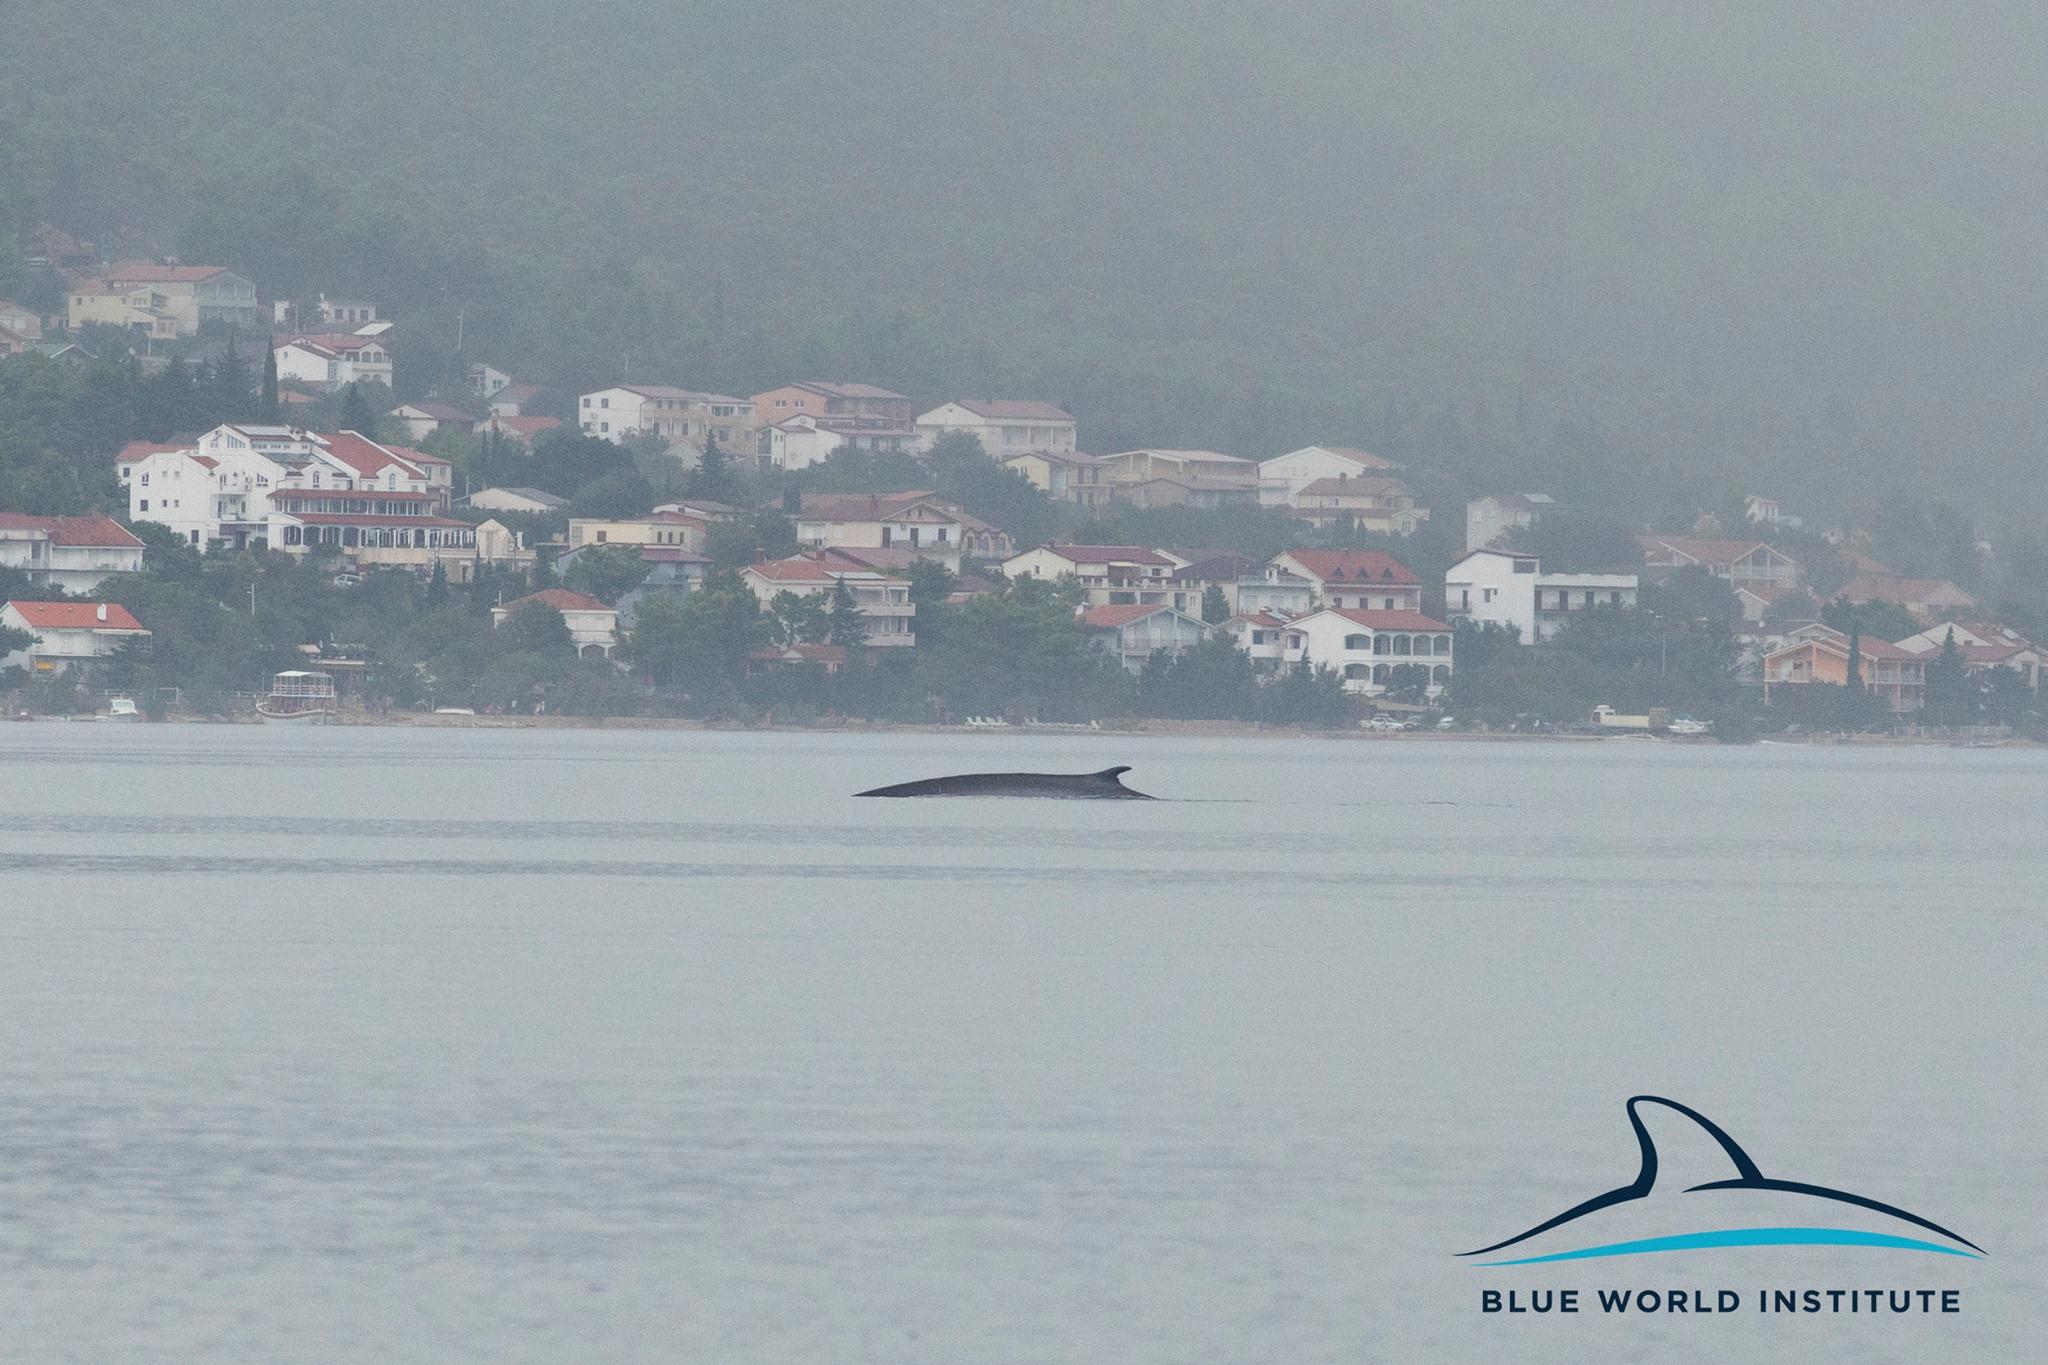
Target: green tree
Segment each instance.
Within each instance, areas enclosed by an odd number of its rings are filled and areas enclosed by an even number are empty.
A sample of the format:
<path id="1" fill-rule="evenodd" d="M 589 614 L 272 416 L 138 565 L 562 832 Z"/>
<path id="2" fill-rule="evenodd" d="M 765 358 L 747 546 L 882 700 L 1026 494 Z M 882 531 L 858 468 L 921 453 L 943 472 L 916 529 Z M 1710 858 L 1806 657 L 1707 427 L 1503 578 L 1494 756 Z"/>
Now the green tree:
<path id="1" fill-rule="evenodd" d="M 566 586 L 615 606 L 619 599 L 646 580 L 650 568 L 636 545 L 589 545 L 580 550 L 563 576 Z"/>
<path id="2" fill-rule="evenodd" d="M 1226 635 L 1218 633 L 1177 654 L 1160 649 L 1149 658 L 1139 676 L 1139 708 L 1143 714 L 1179 719 L 1252 719 L 1257 713 L 1260 688 L 1250 658 Z"/>
<path id="3" fill-rule="evenodd" d="M 767 607 L 773 622 L 775 643 L 785 645 L 827 642 L 832 630 L 832 622 L 816 594 L 798 594 L 785 590 L 776 593 Z"/>
<path id="4" fill-rule="evenodd" d="M 275 349 L 266 344 L 263 365 L 259 406 L 259 419 L 272 424 L 280 419 L 280 391 Z"/>
<path id="5" fill-rule="evenodd" d="M 631 470 L 621 470 L 603 476 L 577 489 L 570 501 L 569 514 L 576 517 L 616 520 L 639 516 L 648 512 L 655 503 L 655 493 L 645 478 Z"/>
<path id="6" fill-rule="evenodd" d="M 354 431 L 374 439 L 376 432 L 376 418 L 363 391 L 361 382 L 350 383 L 345 390 L 341 418 L 342 429 Z"/>
<path id="7" fill-rule="evenodd" d="M 566 656 L 574 652 L 573 638 L 562 612 L 545 601 L 525 601 L 517 604 L 508 612 L 500 629 L 508 652 L 529 654 L 542 658 Z"/>
<path id="8" fill-rule="evenodd" d="M 835 578 L 827 613 L 827 643 L 854 648 L 865 643 L 868 635 L 868 622 L 860 610 L 851 587 L 843 577 Z"/>
<path id="9" fill-rule="evenodd" d="M 1921 718 L 1924 723 L 1937 726 L 1971 725 L 1977 720 L 1978 690 L 1976 683 L 1969 673 L 1955 639 L 1954 632 L 1951 628 L 1945 635 L 1940 651 L 1926 667 L 1924 697 Z"/>
<path id="10" fill-rule="evenodd" d="M 1201 606 L 1201 618 L 1205 624 L 1216 625 L 1228 619 L 1231 614 L 1227 599 L 1221 587 L 1216 584 L 1210 584 L 1204 590 Z"/>
<path id="11" fill-rule="evenodd" d="M 702 587 L 681 600 L 658 594 L 639 605 L 637 626 L 626 643 L 624 657 L 659 687 L 684 690 L 705 710 L 731 704 L 745 676 L 750 652 L 767 641 L 770 627 L 755 598 L 735 572 L 723 571 L 709 574 Z"/>

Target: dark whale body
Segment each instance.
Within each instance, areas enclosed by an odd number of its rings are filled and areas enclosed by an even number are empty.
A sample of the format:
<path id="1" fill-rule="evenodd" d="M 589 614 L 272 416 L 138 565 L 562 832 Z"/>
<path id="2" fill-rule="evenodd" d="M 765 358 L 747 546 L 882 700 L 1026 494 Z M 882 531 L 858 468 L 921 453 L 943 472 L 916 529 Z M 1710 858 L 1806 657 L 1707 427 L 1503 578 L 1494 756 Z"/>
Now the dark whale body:
<path id="1" fill-rule="evenodd" d="M 1121 785 L 1120 776 L 1132 769 L 1126 765 L 1108 768 L 1095 773 L 1074 775 L 1031 773 L 984 773 L 959 775 L 903 783 L 857 793 L 864 797 L 1006 796 L 1063 799 L 1127 799 L 1150 800 L 1154 798 Z"/>

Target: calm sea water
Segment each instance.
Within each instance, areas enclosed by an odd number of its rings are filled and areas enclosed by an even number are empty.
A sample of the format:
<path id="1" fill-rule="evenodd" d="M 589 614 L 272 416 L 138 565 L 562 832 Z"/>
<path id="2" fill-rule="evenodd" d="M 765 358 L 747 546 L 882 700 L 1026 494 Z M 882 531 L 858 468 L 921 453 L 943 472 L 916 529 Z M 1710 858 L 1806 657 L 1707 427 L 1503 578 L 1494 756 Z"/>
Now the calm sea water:
<path id="1" fill-rule="evenodd" d="M 2041 1074 L 2048 753 L 1451 743 L 0 725 L 0 1359 L 31 1361 L 663 1361 L 1170 1362 L 2040 1359 L 2048 1334 L 2048 1113 Z M 1718 1119 L 1772 1174 L 1855 1189 L 1936 1217 L 1993 1253 L 1984 1262 L 1867 1251 L 1746 1250 L 1501 1280 L 1454 1258 L 1635 1174 L 1622 1101 L 1642 1090 L 1680 1098 Z M 1965 1312 L 1950 1318 L 1509 1318 L 1478 1313 L 1480 1288 L 1568 1285 L 1958 1287 Z M 1161 803 L 850 801 L 860 787 L 965 769 L 1091 770 L 1117 761 Z"/>

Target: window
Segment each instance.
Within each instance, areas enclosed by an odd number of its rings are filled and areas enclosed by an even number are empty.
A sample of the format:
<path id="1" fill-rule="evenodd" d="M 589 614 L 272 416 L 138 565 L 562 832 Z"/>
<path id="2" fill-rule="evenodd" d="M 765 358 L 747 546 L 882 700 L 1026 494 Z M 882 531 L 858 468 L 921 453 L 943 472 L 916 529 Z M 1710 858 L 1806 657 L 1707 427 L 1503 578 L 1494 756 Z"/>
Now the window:
<path id="1" fill-rule="evenodd" d="M 592 405 L 592 399 L 588 396 L 584 396 L 581 401 L 582 408 L 590 408 Z"/>
<path id="2" fill-rule="evenodd" d="M 605 397 L 599 399 L 599 407 L 607 409 L 609 408 L 609 397 Z"/>
<path id="3" fill-rule="evenodd" d="M 1363 634 L 1350 634 L 1345 637 L 1344 648 L 1348 650 L 1363 651 L 1370 649 L 1372 645 L 1371 638 Z"/>
<path id="4" fill-rule="evenodd" d="M 139 511 L 146 512 L 150 510 L 150 503 L 148 499 L 141 499 L 139 502 Z"/>
<path id="5" fill-rule="evenodd" d="M 607 539 L 607 532 L 603 530 L 598 530 L 595 537 L 597 543 L 605 543 Z"/>

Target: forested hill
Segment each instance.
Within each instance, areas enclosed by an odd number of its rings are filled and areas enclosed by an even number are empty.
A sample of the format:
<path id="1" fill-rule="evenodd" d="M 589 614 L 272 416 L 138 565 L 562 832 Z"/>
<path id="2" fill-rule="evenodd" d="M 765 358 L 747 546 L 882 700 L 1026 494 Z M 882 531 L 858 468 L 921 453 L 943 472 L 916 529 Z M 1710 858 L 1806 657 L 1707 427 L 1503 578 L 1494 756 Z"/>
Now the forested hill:
<path id="1" fill-rule="evenodd" d="M 1909 483 L 1978 507 L 2039 505 L 2048 171 L 2048 17 L 2037 7 L 1657 5 L 1227 0 L 634 0 L 413 0 L 253 10 L 239 0 L 10 0 L 0 18 L 0 232 L 49 219 L 89 238 L 140 225 L 181 256 L 234 264 L 268 292 L 364 291 L 402 311 L 409 342 L 449 349 L 459 308 L 469 348 L 558 385 L 631 375 L 751 391 L 791 374 L 860 376 L 928 398 L 990 392 L 1052 397 L 1075 408 L 1092 449 L 1189 443 L 1264 455 L 1310 439 L 1349 439 L 1488 482 L 1659 498 L 1673 477 L 1734 476 L 1811 508 Z"/>

